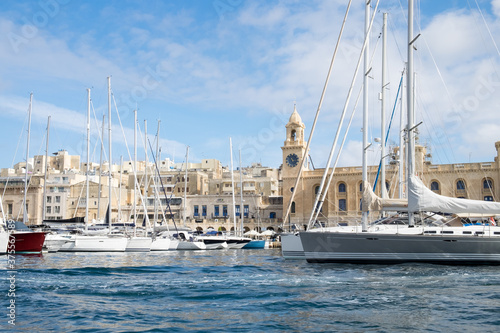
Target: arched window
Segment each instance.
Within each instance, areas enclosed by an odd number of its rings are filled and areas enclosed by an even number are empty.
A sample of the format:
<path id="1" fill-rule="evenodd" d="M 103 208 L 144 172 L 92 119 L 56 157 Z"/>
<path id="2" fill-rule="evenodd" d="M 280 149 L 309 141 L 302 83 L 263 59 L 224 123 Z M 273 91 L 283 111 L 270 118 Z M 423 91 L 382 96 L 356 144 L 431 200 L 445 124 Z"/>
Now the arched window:
<path id="1" fill-rule="evenodd" d="M 456 189 L 459 190 L 465 190 L 465 182 L 462 180 L 458 180 L 456 184 Z"/>
<path id="2" fill-rule="evenodd" d="M 389 191 L 390 189 L 390 185 L 387 181 L 386 183 L 385 181 L 386 191 Z"/>
<path id="3" fill-rule="evenodd" d="M 359 191 L 362 192 L 363 192 L 363 184 L 361 181 L 359 184 Z"/>
<path id="4" fill-rule="evenodd" d="M 434 191 L 439 191 L 440 187 L 438 182 L 437 181 L 433 181 L 431 184 L 431 190 Z"/>
<path id="5" fill-rule="evenodd" d="M 493 181 L 490 179 L 485 179 L 483 182 L 483 189 L 488 190 L 492 190 L 493 188 Z"/>
<path id="6" fill-rule="evenodd" d="M 296 132 L 297 131 L 293 130 L 291 132 L 291 141 L 294 141 L 292 142 L 296 141 Z"/>
<path id="7" fill-rule="evenodd" d="M 296 209 L 295 208 L 295 202 L 292 202 L 291 209 L 291 213 L 295 213 Z"/>
<path id="8" fill-rule="evenodd" d="M 346 184 L 344 183 L 340 183 L 338 186 L 338 192 L 343 193 L 347 192 L 346 191 Z"/>
<path id="9" fill-rule="evenodd" d="M 319 191 L 320 187 L 321 186 L 315 186 L 314 191 L 315 195 L 317 195 Z"/>

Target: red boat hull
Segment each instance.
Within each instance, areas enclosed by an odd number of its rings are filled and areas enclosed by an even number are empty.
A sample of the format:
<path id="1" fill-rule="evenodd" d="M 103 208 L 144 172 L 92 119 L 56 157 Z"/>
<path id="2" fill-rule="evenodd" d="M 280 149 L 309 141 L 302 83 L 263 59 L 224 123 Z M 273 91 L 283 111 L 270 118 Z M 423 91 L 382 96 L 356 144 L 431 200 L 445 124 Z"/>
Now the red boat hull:
<path id="1" fill-rule="evenodd" d="M 15 253 L 42 253 L 42 248 L 45 240 L 46 232 L 15 232 L 10 234 L 10 239 L 15 239 Z M 8 250 L 12 249 L 10 246 Z"/>

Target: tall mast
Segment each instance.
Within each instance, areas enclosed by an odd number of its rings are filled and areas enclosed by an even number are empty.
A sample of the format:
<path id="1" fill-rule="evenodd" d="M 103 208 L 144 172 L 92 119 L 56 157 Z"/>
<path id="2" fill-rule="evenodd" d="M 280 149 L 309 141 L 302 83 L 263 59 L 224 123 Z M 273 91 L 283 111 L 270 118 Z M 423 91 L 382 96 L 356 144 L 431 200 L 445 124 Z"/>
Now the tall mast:
<path id="1" fill-rule="evenodd" d="M 42 219 L 45 220 L 46 216 L 46 188 L 48 172 L 48 150 L 49 140 L 50 126 L 50 122 L 51 116 L 48 116 L 47 128 L 46 149 L 45 159 L 44 172 L 44 177 L 43 198 Z"/>
<path id="2" fill-rule="evenodd" d="M 120 159 L 120 170 L 119 187 L 119 191 L 118 196 L 119 194 L 118 201 L 118 221 L 121 221 L 122 219 L 121 208 L 121 204 L 122 192 L 121 194 L 122 188 L 122 183 L 123 165 L 123 157 L 121 154 Z"/>
<path id="3" fill-rule="evenodd" d="M 155 186 L 154 187 L 154 221 L 153 225 L 156 225 L 158 218 L 158 206 L 159 194 L 158 187 L 159 181 L 157 177 L 159 177 L 160 176 L 155 174 L 155 176 L 154 176 L 157 181 L 154 182 Z M 156 157 L 155 159 L 158 164 L 159 162 L 159 140 L 160 126 L 161 120 L 158 120 L 157 130 L 156 143 Z"/>
<path id="4" fill-rule="evenodd" d="M 145 181 L 144 190 L 145 196 L 144 194 L 145 206 L 144 204 L 145 209 L 147 209 L 148 195 L 148 184 L 149 186 L 148 177 L 148 171 L 147 173 L 148 167 L 148 151 L 147 146 L 148 148 L 147 137 L 147 120 L 144 120 L 144 129 L 145 127 L 144 134 L 144 138 L 145 158 Z M 145 221 L 148 221 L 149 219 L 147 211 L 144 211 L 144 217 Z"/>
<path id="5" fill-rule="evenodd" d="M 183 210 L 183 226 L 186 227 L 186 209 L 187 189 L 187 184 L 188 166 L 189 146 L 187 146 L 186 149 L 186 159 L 185 172 L 184 187 L 184 191 Z"/>
<path id="6" fill-rule="evenodd" d="M 408 0 L 408 46 L 407 53 L 408 59 L 407 82 L 407 131 L 408 135 L 407 154 L 408 163 L 407 164 L 407 171 L 408 169 L 407 179 L 415 174 L 414 153 L 415 146 L 414 129 L 414 94 L 413 87 L 414 81 L 413 71 L 414 73 L 413 64 L 413 41 L 414 43 L 413 34 L 413 0 Z M 408 211 L 409 224 L 410 228 L 414 226 L 414 219 L 413 212 Z"/>
<path id="7" fill-rule="evenodd" d="M 239 151 L 239 158 L 240 178 L 240 199 L 241 203 L 240 210 L 240 218 L 241 224 L 240 228 L 241 236 L 243 236 L 243 231 L 244 211 L 243 192 L 243 176 L 242 172 L 241 153 L 241 148 Z"/>
<path id="8" fill-rule="evenodd" d="M 400 115 L 399 150 L 399 170 L 398 168 L 399 176 L 399 197 L 400 199 L 404 198 L 403 183 L 404 185 L 404 177 L 405 155 L 405 151 L 404 142 L 405 138 L 404 123 L 404 112 L 403 101 L 404 89 L 401 89 L 400 106 Z"/>
<path id="9" fill-rule="evenodd" d="M 88 231 L 89 213 L 88 202 L 89 204 L 89 165 L 90 157 L 89 159 L 90 151 L 90 90 L 91 89 L 87 88 L 87 122 L 86 131 L 87 129 L 86 156 L 87 160 L 86 161 L 86 193 L 85 216 L 85 231 Z"/>
<path id="10" fill-rule="evenodd" d="M 134 236 L 136 236 L 137 216 L 137 207 L 136 202 L 137 198 L 136 193 L 137 187 L 137 110 L 134 110 L 134 164 L 133 169 L 134 167 L 134 174 L 133 172 L 134 177 L 133 204 L 133 212 L 134 232 Z"/>
<path id="11" fill-rule="evenodd" d="M 102 185 L 102 171 L 103 159 L 104 141 L 104 137 L 105 119 L 105 115 L 103 115 L 102 125 L 101 132 L 101 139 L 100 137 L 101 145 L 100 156 L 99 175 L 98 196 L 97 218 L 98 219 L 100 219 L 100 209 Z"/>
<path id="12" fill-rule="evenodd" d="M 387 68 L 386 50 L 387 44 L 387 13 L 383 13 L 383 24 L 382 57 L 382 78 L 381 101 L 381 166 L 380 173 L 381 179 L 380 183 L 381 187 L 381 198 L 387 198 L 386 178 L 385 167 L 385 159 L 386 155 L 385 151 L 386 137 L 385 112 L 385 104 L 386 96 L 385 92 L 387 88 L 388 84 L 386 76 Z"/>
<path id="13" fill-rule="evenodd" d="M 108 178 L 108 190 L 109 188 L 108 195 L 109 199 L 108 208 L 108 217 L 109 233 L 111 233 L 112 223 L 111 224 L 112 217 L 111 213 L 112 213 L 112 171 L 112 137 L 111 120 L 112 122 L 111 115 L 111 94 L 110 77 L 107 78 L 108 84 L 108 136 L 109 140 L 108 145 L 109 154 L 108 158 L 109 162 L 108 163 L 109 167 Z"/>
<path id="14" fill-rule="evenodd" d="M 28 115 L 28 123 L 27 144 L 26 155 L 25 176 L 24 196 L 23 207 L 23 223 L 27 223 L 28 216 L 26 215 L 28 214 L 27 209 L 27 202 L 28 180 L 28 168 L 29 150 L 31 121 L 32 105 L 33 93 L 30 93 L 30 99 Z"/>
<path id="15" fill-rule="evenodd" d="M 365 4 L 365 40 L 366 46 L 364 52 L 364 65 L 363 88 L 363 137 L 362 168 L 362 179 L 363 189 L 367 184 L 368 179 L 367 164 L 368 135 L 368 83 L 369 61 L 369 37 L 370 15 L 370 4 L 371 0 L 367 0 Z M 362 217 L 362 231 L 367 231 L 368 216 L 368 212 L 363 208 Z"/>
<path id="16" fill-rule="evenodd" d="M 230 136 L 230 168 L 232 187 L 232 196 L 233 214 L 234 234 L 235 235 L 236 235 L 236 231 L 237 229 L 236 224 L 236 220 L 235 201 L 235 197 L 234 182 L 233 167 L 233 163 L 232 144 L 232 140 Z"/>

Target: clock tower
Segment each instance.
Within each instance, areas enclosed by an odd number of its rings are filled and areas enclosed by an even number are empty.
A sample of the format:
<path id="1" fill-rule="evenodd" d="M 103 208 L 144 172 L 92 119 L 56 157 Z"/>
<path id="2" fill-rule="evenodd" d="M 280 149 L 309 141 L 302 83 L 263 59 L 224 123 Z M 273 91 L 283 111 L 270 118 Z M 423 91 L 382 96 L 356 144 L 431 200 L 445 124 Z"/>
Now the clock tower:
<path id="1" fill-rule="evenodd" d="M 286 139 L 282 148 L 283 156 L 283 163 L 282 172 L 283 178 L 296 177 L 305 151 L 306 143 L 304 140 L 304 132 L 305 126 L 302 121 L 300 116 L 297 111 L 294 104 L 294 109 L 286 126 Z"/>

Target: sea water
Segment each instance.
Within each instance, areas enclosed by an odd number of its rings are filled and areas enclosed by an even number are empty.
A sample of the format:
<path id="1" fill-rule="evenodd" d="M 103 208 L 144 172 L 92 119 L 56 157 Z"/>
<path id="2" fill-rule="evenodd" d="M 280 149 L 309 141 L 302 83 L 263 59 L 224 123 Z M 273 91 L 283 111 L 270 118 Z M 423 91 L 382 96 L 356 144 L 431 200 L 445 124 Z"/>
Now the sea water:
<path id="1" fill-rule="evenodd" d="M 0 326 L 1 331 L 40 332 L 325 332 L 399 332 L 406 331 L 455 332 L 500 332 L 500 267 L 447 266 L 418 264 L 386 265 L 311 264 L 300 260 L 283 260 L 279 250 L 236 250 L 151 252 L 147 253 L 52 253 L 28 256 L 16 255 L 13 267 L 5 255 L 0 257 L 1 269 L 2 314 Z M 12 322 L 12 298 L 15 303 L 14 326 Z M 15 297 L 8 296 L 14 285 Z"/>

